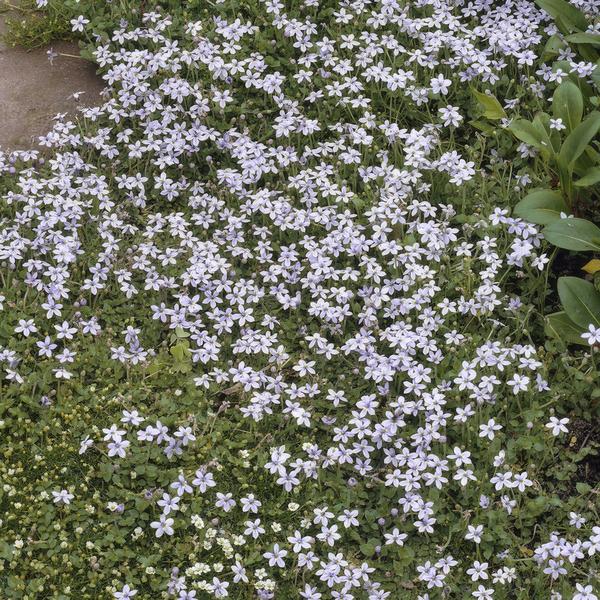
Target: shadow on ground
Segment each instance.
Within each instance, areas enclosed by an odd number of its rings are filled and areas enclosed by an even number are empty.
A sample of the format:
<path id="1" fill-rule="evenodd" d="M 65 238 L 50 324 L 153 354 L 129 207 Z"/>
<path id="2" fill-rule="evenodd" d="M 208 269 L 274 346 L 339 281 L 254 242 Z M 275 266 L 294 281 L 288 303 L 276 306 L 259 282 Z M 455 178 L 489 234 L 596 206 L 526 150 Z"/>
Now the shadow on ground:
<path id="1" fill-rule="evenodd" d="M 94 65 L 86 60 L 61 55 L 64 54 L 79 55 L 79 48 L 75 43 L 61 42 L 54 44 L 53 49 L 60 54 L 50 63 L 47 53 L 49 48 L 27 51 L 17 48 L 9 48 L 0 40 L 0 145 L 4 150 L 27 149 L 37 147 L 37 137 L 46 133 L 51 129 L 53 118 L 59 113 L 76 114 L 78 106 L 88 106 L 101 103 L 100 93 L 104 86 L 102 80 L 96 75 Z M 4 18 L 0 14 L 0 39 L 4 32 Z M 73 94 L 83 92 L 77 100 Z"/>

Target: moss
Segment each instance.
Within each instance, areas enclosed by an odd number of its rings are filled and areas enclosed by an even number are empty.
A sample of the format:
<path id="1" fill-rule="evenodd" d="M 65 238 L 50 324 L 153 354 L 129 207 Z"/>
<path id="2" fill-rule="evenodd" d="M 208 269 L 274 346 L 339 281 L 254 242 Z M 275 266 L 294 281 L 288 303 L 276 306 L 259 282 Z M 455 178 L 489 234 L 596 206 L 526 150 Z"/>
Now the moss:
<path id="1" fill-rule="evenodd" d="M 31 1 L 22 2 L 16 7 L 6 2 L 0 6 L 0 10 L 4 7 L 6 13 L 4 18 L 6 31 L 2 37 L 2 41 L 9 46 L 30 49 L 42 47 L 59 40 L 69 40 L 73 38 L 68 17 L 53 11 L 41 11 L 36 9 L 35 2 Z"/>

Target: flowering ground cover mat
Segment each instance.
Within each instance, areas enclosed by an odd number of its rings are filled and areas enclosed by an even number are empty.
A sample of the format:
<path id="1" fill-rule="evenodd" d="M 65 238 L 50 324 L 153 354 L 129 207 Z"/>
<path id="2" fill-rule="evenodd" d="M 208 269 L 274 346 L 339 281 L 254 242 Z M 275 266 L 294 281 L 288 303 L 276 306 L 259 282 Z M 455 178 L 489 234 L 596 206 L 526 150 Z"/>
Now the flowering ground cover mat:
<path id="1" fill-rule="evenodd" d="M 65 17 L 106 84 L 103 104 L 82 109 L 78 119 L 60 120 L 33 151 L 0 151 L 0 478 L 0 598 L 183 599 L 371 600 L 498 599 L 597 600 L 600 545 L 597 352 L 600 312 L 591 260 L 597 184 L 600 10 L 598 1 L 462 0 L 233 0 L 181 3 L 36 1 L 39 18 Z"/>

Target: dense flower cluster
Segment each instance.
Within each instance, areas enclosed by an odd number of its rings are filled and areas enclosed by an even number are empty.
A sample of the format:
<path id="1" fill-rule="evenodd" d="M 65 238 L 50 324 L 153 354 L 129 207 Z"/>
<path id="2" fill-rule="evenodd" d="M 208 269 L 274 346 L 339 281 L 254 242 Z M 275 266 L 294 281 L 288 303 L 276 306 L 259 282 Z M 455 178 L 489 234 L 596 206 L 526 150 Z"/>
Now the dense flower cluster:
<path id="1" fill-rule="evenodd" d="M 273 47 L 254 47 L 260 26 L 240 18 L 188 23 L 181 35 L 171 36 L 172 20 L 155 12 L 144 15 L 144 27 L 119 29 L 95 54 L 109 89 L 103 106 L 83 109 L 85 128 L 61 122 L 41 141 L 53 154 L 41 167 L 35 151 L 2 156 L 0 166 L 14 183 L 3 199 L 10 214 L 0 226 L 0 260 L 4 261 L 4 313 L 11 339 L 0 350 L 6 381 L 18 387 L 43 377 L 52 390 L 83 377 L 80 357 L 90 345 L 128 372 L 148 373 L 166 357 L 206 396 L 226 393 L 214 416 L 256 433 L 241 458 L 259 469 L 242 490 L 230 483 L 219 460 L 185 461 L 204 434 L 184 418 L 167 425 L 157 408 L 149 414 L 133 403 L 79 441 L 82 460 L 96 450 L 114 466 L 156 447 L 179 473 L 167 486 L 142 491 L 154 516 L 133 522 L 131 539 L 193 540 L 197 558 L 168 564 L 161 590 L 173 598 L 240 597 L 249 588 L 261 598 L 383 599 L 461 589 L 479 600 L 509 596 L 519 577 L 518 549 L 496 539 L 485 514 L 494 507 L 511 519 L 540 486 L 527 463 L 513 448 L 518 430 L 510 414 L 524 396 L 548 392 L 544 362 L 526 333 L 509 329 L 523 303 L 508 284 L 526 269 L 541 272 L 548 261 L 539 231 L 501 206 L 482 214 L 461 215 L 460 189 L 486 168 L 449 143 L 466 116 L 447 99 L 468 82 L 497 83 L 509 65 L 526 77 L 543 37 L 555 29 L 531 2 L 451 2 L 341 1 L 327 17 L 338 28 L 335 40 L 314 16 L 318 2 L 304 1 L 305 18 L 289 16 L 282 1 L 263 1 L 261 19 L 274 31 Z M 573 573 L 572 565 L 600 550 L 597 526 L 582 540 L 556 533 L 532 556 L 552 581 Z M 418 545 L 429 546 L 430 561 L 408 560 L 395 576 L 379 569 L 380 556 Z M 92 501 L 58 482 L 45 501 L 67 510 Z M 568 419 L 543 414 L 527 426 L 557 436 L 567 431 Z M 271 494 L 284 494 L 285 526 L 262 514 Z M 150 597 L 124 578 L 112 586 L 115 599 Z M 117 518 L 134 510 L 125 495 L 101 499 Z M 320 499 L 322 487 L 336 484 L 349 492 L 336 507 Z M 555 77 L 541 68 L 530 92 L 541 95 Z M 131 307 L 123 326 L 106 317 L 113 306 Z M 590 600 L 596 597 L 579 572 L 575 598 Z M 400 127 L 402 112 L 418 109 L 423 122 Z M 295 60 L 285 63 L 277 58 L 277 44 L 292 46 Z M 264 432 L 271 447 L 262 455 L 250 453 Z M 483 448 L 492 450 L 487 464 L 473 458 Z M 294 581 L 294 592 L 278 592 L 284 579 Z M 456 521 L 439 516 L 451 502 Z M 590 75 L 586 64 L 571 64 L 582 77 Z M 85 29 L 84 16 L 72 22 L 75 30 Z M 573 527 L 587 531 L 586 519 L 578 518 Z M 202 514 L 190 507 L 202 501 Z"/>

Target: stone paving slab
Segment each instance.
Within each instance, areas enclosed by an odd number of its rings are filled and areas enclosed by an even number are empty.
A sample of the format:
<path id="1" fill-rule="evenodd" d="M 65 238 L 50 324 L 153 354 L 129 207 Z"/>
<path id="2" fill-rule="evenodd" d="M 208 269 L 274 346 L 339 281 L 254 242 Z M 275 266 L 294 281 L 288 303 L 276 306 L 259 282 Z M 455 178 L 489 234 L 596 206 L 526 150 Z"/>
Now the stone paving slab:
<path id="1" fill-rule="evenodd" d="M 48 48 L 37 49 L 30 51 L 8 47 L 0 41 L 0 145 L 4 150 L 25 149 L 37 147 L 37 137 L 44 134 L 51 129 L 53 117 L 58 113 L 76 114 L 78 106 L 87 106 L 101 103 L 100 93 L 104 86 L 102 80 L 95 74 L 95 66 L 90 62 L 77 58 L 58 56 L 50 63 L 47 53 Z M 78 46 L 74 43 L 58 42 L 51 46 L 56 52 L 75 55 L 79 54 Z M 0 14 L 0 38 L 5 31 L 4 16 Z M 77 99 L 72 95 L 78 92 L 85 92 Z"/>

